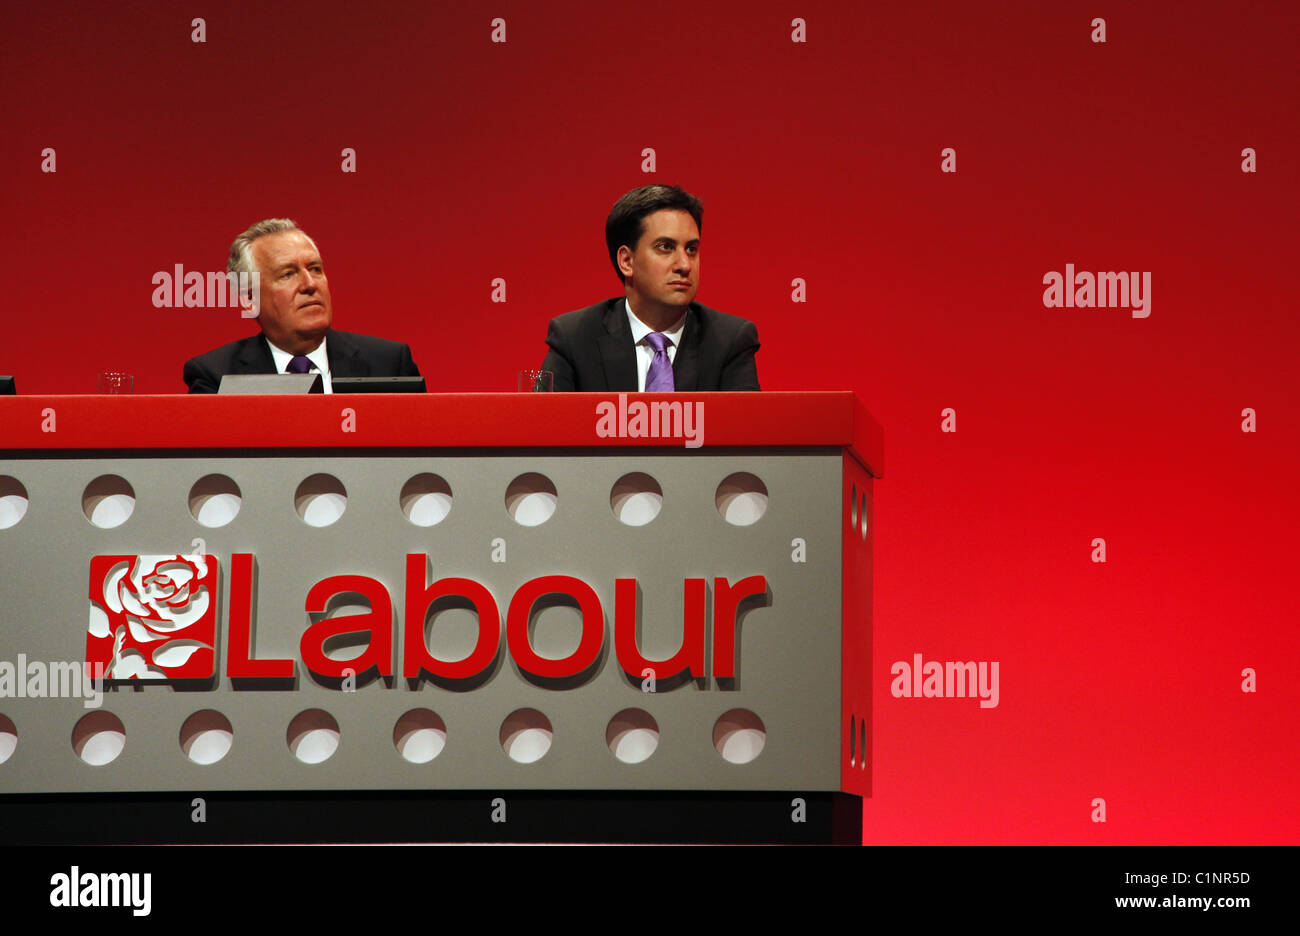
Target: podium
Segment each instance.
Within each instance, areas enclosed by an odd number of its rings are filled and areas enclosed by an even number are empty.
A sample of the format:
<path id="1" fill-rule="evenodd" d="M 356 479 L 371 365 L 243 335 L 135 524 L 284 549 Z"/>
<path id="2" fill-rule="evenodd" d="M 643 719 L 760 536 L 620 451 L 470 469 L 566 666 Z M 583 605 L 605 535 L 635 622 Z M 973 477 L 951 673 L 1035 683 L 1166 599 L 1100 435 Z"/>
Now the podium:
<path id="1" fill-rule="evenodd" d="M 872 480 L 882 474 L 882 429 L 850 392 L 739 394 L 476 394 L 234 397 L 128 396 L 18 397 L 0 400 L 0 822 L 9 842 L 472 841 L 860 842 L 861 800 L 871 792 Z"/>

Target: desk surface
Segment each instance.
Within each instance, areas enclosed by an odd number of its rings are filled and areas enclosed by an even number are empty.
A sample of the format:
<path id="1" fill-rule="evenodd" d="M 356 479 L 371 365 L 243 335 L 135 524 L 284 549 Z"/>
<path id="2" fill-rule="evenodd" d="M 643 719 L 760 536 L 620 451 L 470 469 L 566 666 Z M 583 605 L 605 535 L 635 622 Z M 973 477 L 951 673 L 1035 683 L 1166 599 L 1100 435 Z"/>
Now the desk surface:
<path id="1" fill-rule="evenodd" d="M 846 446 L 877 478 L 883 474 L 883 430 L 852 392 L 797 392 L 669 394 L 483 394 L 259 396 L 109 395 L 29 396 L 0 398 L 0 452 L 102 449 L 150 451 L 185 449 L 403 448 L 624 447 L 683 448 L 682 435 L 598 434 L 598 423 L 626 427 L 638 404 L 690 403 L 703 418 L 701 438 L 704 448 L 754 446 Z"/>

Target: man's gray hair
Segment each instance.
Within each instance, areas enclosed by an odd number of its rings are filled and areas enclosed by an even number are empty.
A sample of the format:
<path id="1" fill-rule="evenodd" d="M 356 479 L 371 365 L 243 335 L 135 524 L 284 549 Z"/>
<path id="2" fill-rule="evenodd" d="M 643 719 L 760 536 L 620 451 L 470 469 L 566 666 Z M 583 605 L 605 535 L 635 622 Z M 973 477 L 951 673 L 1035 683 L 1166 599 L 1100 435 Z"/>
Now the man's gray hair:
<path id="1" fill-rule="evenodd" d="M 227 272 L 253 274 L 256 270 L 251 253 L 251 245 L 257 239 L 267 235 L 289 231 L 302 231 L 293 220 L 285 218 L 273 218 L 260 221 L 251 226 L 237 237 L 232 244 L 228 255 Z M 303 232 L 312 243 L 314 249 L 314 241 Z"/>

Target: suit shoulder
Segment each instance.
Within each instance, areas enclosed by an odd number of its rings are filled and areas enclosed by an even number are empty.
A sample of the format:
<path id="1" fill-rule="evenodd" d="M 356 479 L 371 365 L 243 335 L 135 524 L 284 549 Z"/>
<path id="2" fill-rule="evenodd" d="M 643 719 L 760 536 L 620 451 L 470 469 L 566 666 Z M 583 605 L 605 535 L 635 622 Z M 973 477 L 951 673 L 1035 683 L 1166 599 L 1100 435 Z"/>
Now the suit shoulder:
<path id="1" fill-rule="evenodd" d="M 256 346 L 262 340 L 260 334 L 231 342 L 187 360 L 183 366 L 182 377 L 190 393 L 217 393 L 222 376 L 238 369 L 237 363 L 246 357 L 250 359 L 258 359 L 264 353 L 269 361 L 269 350 L 264 351 Z"/>
<path id="2" fill-rule="evenodd" d="M 747 328 L 757 329 L 754 323 L 743 317 L 722 312 L 698 303 L 693 303 L 691 309 L 703 330 L 714 331 L 730 335 L 737 333 Z"/>
<path id="3" fill-rule="evenodd" d="M 614 304 L 623 301 L 618 298 L 612 298 L 587 307 L 556 316 L 551 319 L 551 326 L 565 333 L 574 333 L 587 330 L 598 329 L 603 332 L 605 318 Z"/>
<path id="4" fill-rule="evenodd" d="M 220 364 L 234 360 L 241 352 L 251 344 L 261 341 L 261 334 L 233 341 L 204 353 L 191 358 L 190 362 L 211 367 Z"/>
<path id="5" fill-rule="evenodd" d="M 398 350 L 407 346 L 407 343 L 373 336 L 331 329 L 327 336 L 328 340 L 338 342 L 345 346 L 349 344 L 359 347 L 377 350 Z"/>

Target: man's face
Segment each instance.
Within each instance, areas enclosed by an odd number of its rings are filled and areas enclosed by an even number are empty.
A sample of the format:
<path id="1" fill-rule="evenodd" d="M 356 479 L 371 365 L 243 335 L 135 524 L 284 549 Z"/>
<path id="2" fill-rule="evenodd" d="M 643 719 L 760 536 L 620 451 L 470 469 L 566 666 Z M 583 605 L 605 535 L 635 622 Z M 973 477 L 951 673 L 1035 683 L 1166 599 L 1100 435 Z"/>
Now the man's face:
<path id="1" fill-rule="evenodd" d="M 257 238 L 250 247 L 255 266 L 260 274 L 260 309 L 259 322 L 266 337 L 281 349 L 296 354 L 313 350 L 330 327 L 332 318 L 331 298 L 321 259 L 309 238 L 302 231 L 285 231 Z"/>
<path id="2" fill-rule="evenodd" d="M 643 232 L 634 250 L 626 246 L 620 247 L 617 255 L 620 269 L 624 276 L 632 311 L 661 312 L 676 309 L 684 313 L 698 291 L 700 262 L 699 258 L 700 234 L 694 219 L 686 211 L 666 209 L 651 213 L 643 219 Z"/>

